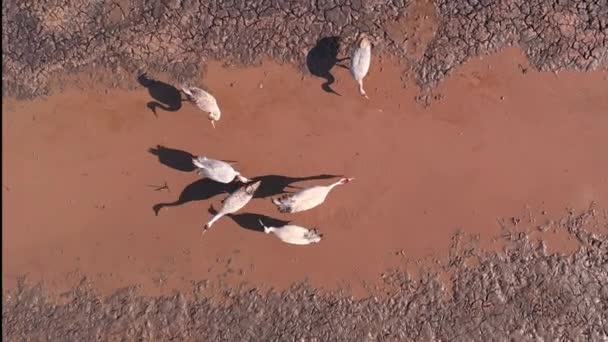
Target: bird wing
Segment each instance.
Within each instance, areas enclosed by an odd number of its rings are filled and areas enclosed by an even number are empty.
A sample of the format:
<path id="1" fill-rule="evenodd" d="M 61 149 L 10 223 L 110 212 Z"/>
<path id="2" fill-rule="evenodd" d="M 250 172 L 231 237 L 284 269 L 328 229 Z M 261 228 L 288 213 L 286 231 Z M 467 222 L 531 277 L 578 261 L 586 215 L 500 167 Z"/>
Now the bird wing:
<path id="1" fill-rule="evenodd" d="M 353 76 L 356 80 L 362 79 L 367 73 L 369 69 L 370 63 L 371 53 L 371 49 L 358 48 L 354 51 L 351 62 L 351 67 L 350 69 Z"/>
<path id="2" fill-rule="evenodd" d="M 201 168 L 203 173 L 207 176 L 211 178 L 215 178 L 220 181 L 225 182 L 229 182 L 233 180 L 235 175 L 235 171 L 231 165 L 223 161 L 199 157 L 194 163 L 197 167 Z"/>
<path id="3" fill-rule="evenodd" d="M 309 244 L 310 242 L 306 235 L 309 231 L 306 228 L 294 225 L 286 225 L 275 231 L 275 234 L 283 241 L 287 243 L 300 245 Z"/>
<path id="4" fill-rule="evenodd" d="M 205 110 L 210 110 L 217 106 L 217 102 L 216 100 L 212 95 L 205 91 L 199 88 L 192 87 L 190 90 L 193 94 L 193 98 L 197 105 L 202 108 L 209 108 Z"/>
<path id="5" fill-rule="evenodd" d="M 222 173 L 226 172 L 233 171 L 233 169 L 231 165 L 225 162 L 218 160 L 208 159 L 203 163 L 202 163 L 207 169 L 215 173 Z"/>
<path id="6" fill-rule="evenodd" d="M 327 187 L 321 186 L 315 186 L 310 188 L 305 189 L 293 194 L 287 199 L 282 201 L 283 206 L 288 206 L 291 212 L 296 212 L 306 210 L 315 207 L 324 201 L 327 194 Z"/>
<path id="7" fill-rule="evenodd" d="M 322 196 L 324 192 L 327 192 L 327 188 L 324 186 L 312 186 L 314 187 L 307 188 L 299 191 L 295 193 L 290 196 L 290 199 L 295 202 L 303 201 L 307 201 L 313 199 L 313 198 L 317 198 Z"/>
<path id="8" fill-rule="evenodd" d="M 252 199 L 253 195 L 246 194 L 245 187 L 242 187 L 231 194 L 225 199 L 223 205 L 222 210 L 227 213 L 234 213 L 242 208 Z"/>

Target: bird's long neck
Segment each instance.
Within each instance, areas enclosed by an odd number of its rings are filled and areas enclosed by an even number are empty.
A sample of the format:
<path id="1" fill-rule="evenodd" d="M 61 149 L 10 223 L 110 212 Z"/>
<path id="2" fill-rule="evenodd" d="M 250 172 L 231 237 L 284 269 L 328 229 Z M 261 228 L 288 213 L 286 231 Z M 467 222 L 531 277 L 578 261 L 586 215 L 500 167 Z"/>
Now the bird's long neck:
<path id="1" fill-rule="evenodd" d="M 263 229 L 266 234 L 268 234 L 274 230 L 274 228 L 273 227 L 269 227 L 265 226 L 261 220 L 258 220 Z"/>
<path id="2" fill-rule="evenodd" d="M 328 186 L 329 189 L 327 190 L 332 190 L 333 188 L 337 186 L 342 185 L 341 181 L 338 181 Z"/>
<path id="3" fill-rule="evenodd" d="M 236 176 L 239 180 L 240 181 L 243 183 L 245 183 L 249 182 L 249 179 L 248 179 L 240 174 L 240 172 L 235 172 Z"/>
<path id="4" fill-rule="evenodd" d="M 211 227 L 215 222 L 225 215 L 226 214 L 220 211 L 207 223 L 207 227 Z"/>
<path id="5" fill-rule="evenodd" d="M 192 92 L 191 91 L 187 85 L 183 85 L 182 84 L 181 89 L 185 94 L 189 96 L 193 96 Z"/>

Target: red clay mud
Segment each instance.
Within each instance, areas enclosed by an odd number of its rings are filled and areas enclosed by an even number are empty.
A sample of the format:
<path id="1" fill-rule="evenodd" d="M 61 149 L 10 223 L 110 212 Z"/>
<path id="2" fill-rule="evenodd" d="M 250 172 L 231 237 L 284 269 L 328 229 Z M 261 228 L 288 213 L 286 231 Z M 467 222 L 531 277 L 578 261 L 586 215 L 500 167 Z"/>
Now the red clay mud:
<path id="1" fill-rule="evenodd" d="M 119 90 L 75 89 L 31 102 L 3 101 L 3 242 L 3 286 L 12 286 L 23 273 L 56 289 L 68 288 L 84 274 L 99 289 L 107 291 L 123 286 L 140 285 L 148 292 L 187 288 L 192 280 L 215 279 L 281 287 L 309 278 L 314 285 L 332 288 L 376 280 L 381 273 L 400 262 L 399 250 L 410 259 L 444 256 L 456 230 L 479 235 L 487 243 L 500 233 L 499 219 L 530 222 L 540 226 L 565 214 L 568 208 L 585 209 L 592 203 L 608 204 L 608 105 L 606 72 L 583 73 L 541 73 L 530 70 L 520 51 L 514 48 L 494 56 L 474 60 L 461 67 L 437 89 L 437 98 L 428 109 L 415 103 L 415 86 L 403 88 L 397 64 L 376 56 L 365 85 L 371 100 L 361 99 L 346 69 L 334 68 L 334 89 L 343 96 L 322 92 L 320 77 L 301 77 L 293 67 L 264 63 L 263 67 L 223 69 L 219 63 L 211 64 L 201 83 L 212 90 L 224 112 L 215 130 L 197 108 L 185 102 L 176 112 L 158 109 L 156 118 L 146 105 L 152 99 L 146 89 L 128 92 Z M 152 208 L 156 204 L 177 201 L 183 189 L 201 177 L 165 166 L 148 150 L 158 145 L 220 159 L 233 160 L 246 177 L 271 175 L 306 177 L 327 174 L 356 177 L 352 183 L 335 189 L 320 208 L 292 215 L 279 213 L 268 198 L 256 198 L 239 214 L 259 214 L 319 229 L 325 235 L 322 243 L 302 247 L 283 244 L 273 236 L 240 227 L 237 218 L 223 217 L 203 238 L 201 228 L 208 221 L 210 204 L 217 208 L 224 195 L 163 208 L 156 216 Z M 291 184 L 297 186 L 331 183 L 333 178 Z M 558 240 L 561 247 L 571 249 L 576 243 Z M 155 191 L 154 187 L 166 184 L 168 188 Z M 240 216 L 241 223 L 254 216 Z"/>

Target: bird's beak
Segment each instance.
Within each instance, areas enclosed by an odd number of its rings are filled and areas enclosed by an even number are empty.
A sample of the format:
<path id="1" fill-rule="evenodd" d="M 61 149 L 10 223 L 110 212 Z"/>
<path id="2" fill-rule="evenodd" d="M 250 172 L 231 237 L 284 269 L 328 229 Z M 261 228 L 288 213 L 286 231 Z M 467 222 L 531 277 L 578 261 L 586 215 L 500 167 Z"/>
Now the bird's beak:
<path id="1" fill-rule="evenodd" d="M 211 123 L 214 129 L 215 129 L 215 125 L 214 120 L 211 120 Z"/>

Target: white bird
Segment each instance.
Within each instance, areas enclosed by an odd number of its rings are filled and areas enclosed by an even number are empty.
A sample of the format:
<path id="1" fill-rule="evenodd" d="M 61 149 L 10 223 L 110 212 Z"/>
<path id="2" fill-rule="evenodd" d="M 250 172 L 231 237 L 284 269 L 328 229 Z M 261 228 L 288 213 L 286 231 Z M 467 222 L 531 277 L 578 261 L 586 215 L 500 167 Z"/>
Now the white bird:
<path id="1" fill-rule="evenodd" d="M 367 99 L 369 99 L 363 87 L 363 80 L 369 71 L 371 59 L 371 43 L 367 37 L 362 33 L 359 39 L 358 38 L 357 46 L 355 49 L 351 58 L 351 64 L 350 71 L 353 77 L 359 86 L 359 93 Z"/>
<path id="2" fill-rule="evenodd" d="M 216 214 L 212 218 L 204 227 L 203 234 L 218 220 L 222 217 L 226 215 L 231 214 L 236 212 L 245 206 L 253 197 L 255 192 L 261 184 L 261 181 L 257 181 L 250 184 L 245 185 L 226 197 L 223 202 L 222 206 Z"/>
<path id="3" fill-rule="evenodd" d="M 198 108 L 205 112 L 209 113 L 208 118 L 211 122 L 212 125 L 215 129 L 215 121 L 219 121 L 221 117 L 221 111 L 214 96 L 203 90 L 199 88 L 185 85 L 182 85 L 181 88 L 183 92 L 187 95 L 189 101 L 190 101 L 197 105 Z"/>
<path id="4" fill-rule="evenodd" d="M 246 183 L 250 180 L 243 176 L 228 163 L 220 160 L 210 159 L 204 156 L 200 156 L 192 159 L 193 164 L 198 168 L 197 173 L 218 182 L 226 184 L 231 183 L 237 177 L 241 182 Z"/>
<path id="5" fill-rule="evenodd" d="M 266 227 L 260 219 L 259 221 L 264 230 L 266 234 L 273 233 L 281 240 L 286 243 L 300 245 L 305 245 L 320 242 L 322 238 L 322 234 L 319 234 L 316 229 L 308 229 L 300 226 L 294 225 L 287 225 L 280 227 Z"/>
<path id="6" fill-rule="evenodd" d="M 273 202 L 281 213 L 295 213 L 311 209 L 323 203 L 331 190 L 336 186 L 346 184 L 355 179 L 353 178 L 341 178 L 340 180 L 332 184 L 325 186 L 315 186 L 301 190 L 295 193 L 272 199 Z"/>

